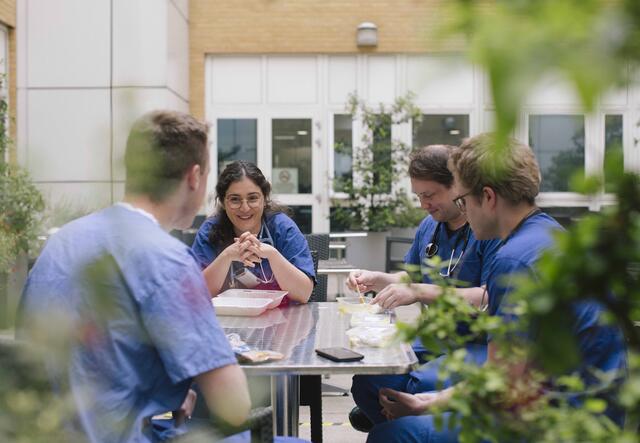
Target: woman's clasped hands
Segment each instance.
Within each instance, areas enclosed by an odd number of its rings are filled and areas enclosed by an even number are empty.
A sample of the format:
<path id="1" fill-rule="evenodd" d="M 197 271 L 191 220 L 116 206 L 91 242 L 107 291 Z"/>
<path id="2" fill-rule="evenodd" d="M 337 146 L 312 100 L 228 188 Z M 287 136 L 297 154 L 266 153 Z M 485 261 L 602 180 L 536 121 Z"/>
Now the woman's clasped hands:
<path id="1" fill-rule="evenodd" d="M 270 255 L 275 250 L 272 246 L 261 242 L 253 233 L 246 231 L 238 237 L 234 239 L 234 243 L 226 249 L 230 250 L 233 260 L 241 262 L 246 266 L 250 267 L 254 267 L 256 263 L 260 263 L 262 259 L 266 258 L 269 259 Z"/>

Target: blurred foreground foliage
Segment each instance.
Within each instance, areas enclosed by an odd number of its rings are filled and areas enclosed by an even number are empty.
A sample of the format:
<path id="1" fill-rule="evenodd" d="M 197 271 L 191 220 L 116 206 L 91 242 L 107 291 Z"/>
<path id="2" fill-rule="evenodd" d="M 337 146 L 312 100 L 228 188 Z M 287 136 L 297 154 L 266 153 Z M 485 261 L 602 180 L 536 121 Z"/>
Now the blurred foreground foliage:
<path id="1" fill-rule="evenodd" d="M 538 280 L 522 278 L 516 294 L 519 322 L 507 324 L 482 312 L 471 314 L 467 304 L 453 294 L 450 282 L 438 277 L 439 262 L 431 262 L 433 280 L 445 288 L 444 295 L 423 311 L 416 325 L 399 325 L 400 333 L 407 341 L 419 336 L 433 351 L 447 353 L 443 378 L 451 376 L 463 381 L 447 410 L 459 413 L 449 425 L 462 424 L 460 441 L 613 442 L 638 442 L 638 424 L 640 420 L 640 330 L 636 325 L 640 318 L 640 178 L 637 173 L 621 170 L 622 152 L 608 156 L 605 167 L 606 190 L 616 195 L 616 204 L 582 218 L 566 231 L 557 233 L 557 248 L 544 254 L 538 263 Z M 452 21 L 446 24 L 447 32 L 467 37 L 470 60 L 484 69 L 488 77 L 495 109 L 495 130 L 499 141 L 495 154 L 495 165 L 499 168 L 501 142 L 514 133 L 522 107 L 535 84 L 549 76 L 562 77 L 575 87 L 585 112 L 591 112 L 604 94 L 631 83 L 640 62 L 640 3 L 636 0 L 605 1 L 587 0 L 525 0 L 485 1 L 459 0 L 453 3 Z M 622 387 L 612 390 L 612 380 L 600 373 L 597 386 L 586 389 L 578 376 L 563 373 L 576 362 L 577 349 L 574 337 L 566 327 L 570 303 L 584 299 L 596 299 L 606 307 L 606 321 L 616 323 L 624 332 L 629 348 L 629 371 Z M 501 368 L 486 365 L 482 368 L 464 363 L 463 339 L 455 333 L 456 324 L 462 320 L 472 321 L 472 330 L 490 334 L 498 347 L 499 357 L 507 363 L 535 359 L 536 367 L 525 380 L 511 380 Z M 601 194 L 605 188 L 604 178 L 578 173 L 572 180 L 572 190 L 586 194 Z M 609 406 L 621 406 L 627 410 L 626 426 L 622 430 L 600 413 Z M 534 343 L 522 341 L 518 332 L 534 323 L 541 332 Z M 581 393 L 582 407 L 571 407 L 571 393 Z M 559 389 L 549 393 L 543 387 L 550 378 Z"/>

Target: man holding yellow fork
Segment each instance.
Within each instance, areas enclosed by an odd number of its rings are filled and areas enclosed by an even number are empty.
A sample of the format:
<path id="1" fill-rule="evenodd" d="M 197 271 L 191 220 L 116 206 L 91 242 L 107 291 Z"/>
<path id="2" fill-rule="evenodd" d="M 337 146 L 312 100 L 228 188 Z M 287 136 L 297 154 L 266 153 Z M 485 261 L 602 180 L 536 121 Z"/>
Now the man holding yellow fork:
<path id="1" fill-rule="evenodd" d="M 459 295 L 475 306 L 481 307 L 488 266 L 498 246 L 498 240 L 480 241 L 476 239 L 464 215 L 453 202 L 456 196 L 453 187 L 453 177 L 447 166 L 452 146 L 442 145 L 430 145 L 417 150 L 411 156 L 409 171 L 413 193 L 419 198 L 421 206 L 428 214 L 419 226 L 412 245 L 404 259 L 406 264 L 421 266 L 425 259 L 439 256 L 443 264 L 440 275 L 445 278 L 453 278 L 466 286 L 457 289 Z M 378 400 L 379 388 L 388 387 L 410 393 L 422 392 L 436 389 L 438 378 L 438 359 L 436 358 L 421 368 L 406 375 L 378 376 L 355 376 L 353 380 L 352 393 L 357 406 L 351 412 L 349 417 L 353 427 L 366 433 L 375 424 L 385 421 Z M 418 302 L 429 304 L 440 295 L 440 287 L 432 283 L 428 275 L 423 275 L 422 283 L 405 284 L 409 277 L 408 272 L 388 273 L 363 270 L 350 273 L 346 285 L 359 293 L 374 291 L 378 293 L 371 302 L 387 309 Z M 467 344 L 467 354 L 472 361 L 482 364 L 486 358 L 486 342 Z M 422 362 L 436 356 L 428 354 L 420 342 L 416 341 L 412 347 Z"/>

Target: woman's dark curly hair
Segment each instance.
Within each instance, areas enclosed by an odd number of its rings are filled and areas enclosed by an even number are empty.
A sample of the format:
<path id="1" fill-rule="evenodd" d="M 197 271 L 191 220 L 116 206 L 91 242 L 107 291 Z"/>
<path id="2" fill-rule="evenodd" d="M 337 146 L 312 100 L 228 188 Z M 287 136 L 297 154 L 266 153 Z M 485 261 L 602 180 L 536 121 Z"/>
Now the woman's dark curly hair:
<path id="1" fill-rule="evenodd" d="M 254 184 L 260 188 L 264 198 L 265 206 L 262 217 L 264 221 L 267 216 L 275 213 L 282 212 L 287 214 L 290 212 L 288 208 L 277 204 L 270 199 L 271 185 L 267 180 L 260 169 L 254 164 L 243 160 L 238 160 L 226 166 L 218 178 L 216 186 L 216 213 L 211 217 L 217 217 L 218 222 L 213 226 L 208 236 L 209 242 L 213 245 L 223 249 L 232 244 L 236 236 L 233 229 L 233 225 L 226 213 L 223 203 L 228 189 L 232 184 L 241 180 L 245 177 L 249 178 Z"/>

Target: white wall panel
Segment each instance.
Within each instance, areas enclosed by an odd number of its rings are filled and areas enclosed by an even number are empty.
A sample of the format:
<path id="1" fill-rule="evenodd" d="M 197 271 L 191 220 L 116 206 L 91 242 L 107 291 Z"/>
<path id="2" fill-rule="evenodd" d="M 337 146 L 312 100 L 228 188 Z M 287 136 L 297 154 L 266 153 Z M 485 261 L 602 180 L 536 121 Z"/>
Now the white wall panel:
<path id="1" fill-rule="evenodd" d="M 113 80 L 114 86 L 165 86 L 167 82 L 167 32 L 168 0 L 113 0 Z"/>
<path id="2" fill-rule="evenodd" d="M 470 106 L 473 102 L 474 83 L 473 72 L 473 67 L 457 56 L 439 55 L 428 55 L 424 56 L 407 56 L 407 89 L 416 93 L 416 103 L 425 106 Z"/>
<path id="3" fill-rule="evenodd" d="M 369 56 L 367 59 L 367 100 L 370 104 L 385 103 L 392 103 L 396 96 L 396 60 L 395 56 Z"/>
<path id="4" fill-rule="evenodd" d="M 34 181 L 95 181 L 110 180 L 110 139 L 109 90 L 100 89 L 96 90 L 28 90 L 27 105 L 28 133 L 27 162 Z"/>
<path id="5" fill-rule="evenodd" d="M 628 102 L 628 90 L 626 87 L 624 88 L 610 91 L 604 95 L 601 101 L 603 106 L 627 106 Z"/>
<path id="6" fill-rule="evenodd" d="M 172 2 L 168 7 L 167 28 L 168 32 L 167 49 L 167 86 L 187 100 L 189 96 L 189 30 L 187 21 Z"/>
<path id="7" fill-rule="evenodd" d="M 210 96 L 210 100 L 215 104 L 259 104 L 262 100 L 262 64 L 261 57 L 257 56 L 238 57 L 213 57 L 210 61 L 210 77 L 208 83 L 211 87 Z"/>
<path id="8" fill-rule="evenodd" d="M 549 74 L 539 81 L 528 95 L 527 104 L 533 106 L 579 106 L 580 100 L 571 85 L 563 78 L 559 75 Z"/>
<path id="9" fill-rule="evenodd" d="M 333 104 L 340 104 L 345 103 L 349 94 L 357 91 L 357 60 L 355 56 L 328 56 L 328 62 L 329 102 Z"/>
<path id="10" fill-rule="evenodd" d="M 180 12 L 183 17 L 188 20 L 189 15 L 188 0 L 170 0 Z"/>
<path id="11" fill-rule="evenodd" d="M 124 199 L 125 191 L 125 183 L 120 181 L 118 182 L 113 182 L 112 184 L 112 188 L 113 202 L 118 202 L 123 200 Z"/>
<path id="12" fill-rule="evenodd" d="M 172 90 L 165 90 L 166 98 L 166 103 L 165 107 L 168 109 L 171 109 L 186 113 L 190 113 L 189 102 L 182 97 L 178 95 Z"/>
<path id="13" fill-rule="evenodd" d="M 128 134 L 132 124 L 138 118 L 147 112 L 159 109 L 170 109 L 185 110 L 186 107 L 183 101 L 178 100 L 177 97 L 165 88 L 121 88 L 113 91 L 113 160 L 114 180 L 125 180 L 124 156 Z"/>
<path id="14" fill-rule="evenodd" d="M 317 76 L 318 78 L 317 58 L 312 56 L 285 57 L 271 56 L 267 58 L 267 102 L 275 104 L 312 104 L 318 102 L 318 93 Z"/>
<path id="15" fill-rule="evenodd" d="M 112 203 L 111 198 L 111 183 L 105 183 L 88 182 L 82 183 L 70 183 L 61 182 L 57 183 L 35 183 L 42 193 L 47 203 L 48 210 L 56 212 L 56 210 L 71 214 L 85 214 L 97 209 L 108 206 Z"/>
<path id="16" fill-rule="evenodd" d="M 27 5 L 27 51 L 28 87 L 108 87 L 110 82 L 110 0 L 28 0 Z"/>
<path id="17" fill-rule="evenodd" d="M 17 88 L 23 88 L 27 86 L 27 46 L 28 35 L 27 30 L 27 1 L 16 1 L 16 26 L 15 30 L 16 54 L 17 82 L 16 84 Z"/>

